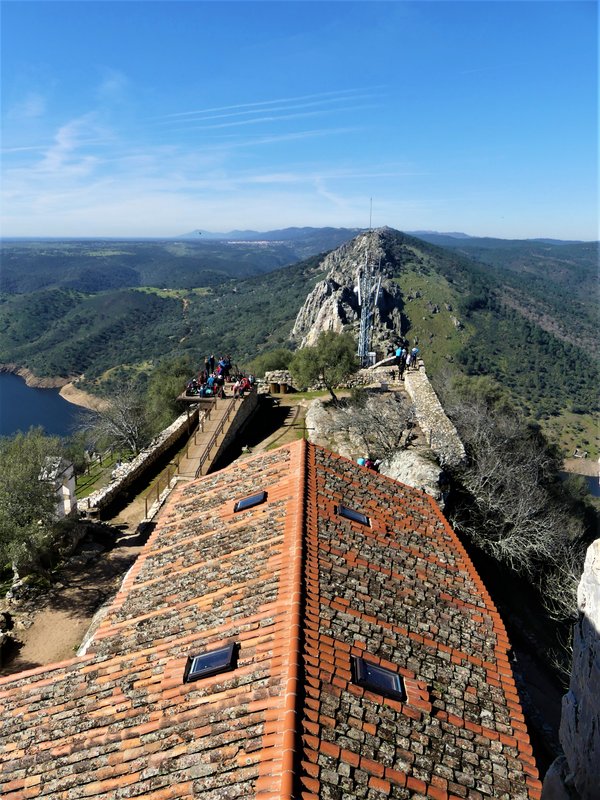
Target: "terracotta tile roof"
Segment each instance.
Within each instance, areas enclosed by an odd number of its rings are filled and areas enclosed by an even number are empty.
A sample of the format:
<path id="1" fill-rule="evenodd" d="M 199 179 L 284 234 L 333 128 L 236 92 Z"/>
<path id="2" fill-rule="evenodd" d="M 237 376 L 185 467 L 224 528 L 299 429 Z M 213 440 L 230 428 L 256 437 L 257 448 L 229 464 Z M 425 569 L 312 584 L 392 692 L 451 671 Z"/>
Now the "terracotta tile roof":
<path id="1" fill-rule="evenodd" d="M 290 798 L 532 798 L 540 797 L 540 788 L 508 660 L 508 644 L 502 623 L 464 550 L 430 497 L 302 441 L 177 488 L 84 657 L 0 679 L 0 796 L 10 800 L 142 797 L 146 800 L 174 798 Z M 351 656 L 360 655 L 405 677 L 406 702 L 386 698 L 351 682 Z M 189 684 L 181 682 L 187 658 L 231 642 L 240 643 L 236 669 Z M 371 517 L 369 527 L 338 517 L 334 507 L 341 502 Z M 235 514 L 234 501 L 266 489 L 267 502 Z"/>

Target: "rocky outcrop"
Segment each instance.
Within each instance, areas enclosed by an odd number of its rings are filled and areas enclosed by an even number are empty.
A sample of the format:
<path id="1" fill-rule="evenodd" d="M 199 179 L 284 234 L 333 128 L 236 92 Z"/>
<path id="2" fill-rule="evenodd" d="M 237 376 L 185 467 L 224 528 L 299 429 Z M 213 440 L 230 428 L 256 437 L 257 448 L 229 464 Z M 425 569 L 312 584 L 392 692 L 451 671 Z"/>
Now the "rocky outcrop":
<path id="1" fill-rule="evenodd" d="M 444 504 L 444 473 L 431 451 L 426 445 L 413 444 L 407 449 L 399 449 L 390 458 L 383 460 L 379 468 L 380 473 L 413 487 L 420 489 L 436 499 L 442 509 Z M 365 455 L 363 442 L 348 429 L 345 424 L 339 422 L 339 412 L 336 407 L 318 398 L 310 404 L 306 414 L 306 425 L 310 441 L 328 447 L 343 456 L 353 460 Z"/>
<path id="2" fill-rule="evenodd" d="M 357 335 L 360 323 L 360 310 L 358 294 L 359 271 L 369 262 L 373 267 L 375 274 L 381 276 L 381 288 L 374 317 L 372 347 L 387 351 L 391 343 L 396 341 L 402 330 L 402 315 L 403 301 L 400 289 L 391 279 L 397 265 L 391 252 L 391 243 L 393 236 L 399 237 L 398 232 L 384 228 L 362 234 L 325 257 L 322 267 L 328 272 L 326 278 L 315 286 L 297 316 L 292 332 L 292 339 L 301 346 L 314 346 L 321 332 L 332 330 L 339 332 L 348 327 Z"/>
<path id="3" fill-rule="evenodd" d="M 397 451 L 392 458 L 383 461 L 379 471 L 385 475 L 409 486 L 420 489 L 434 498 L 443 510 L 446 491 L 444 473 L 434 458 L 428 457 L 429 453 L 422 450 L 408 449 Z"/>
<path id="4" fill-rule="evenodd" d="M 573 651 L 573 664 L 569 690 L 563 699 L 560 732 L 560 740 L 565 755 L 555 761 L 545 777 L 542 800 L 597 800 L 600 796 L 600 694 L 598 690 L 600 686 L 600 539 L 592 543 L 588 549 L 583 573 L 578 590 L 579 619 L 574 628 Z"/>

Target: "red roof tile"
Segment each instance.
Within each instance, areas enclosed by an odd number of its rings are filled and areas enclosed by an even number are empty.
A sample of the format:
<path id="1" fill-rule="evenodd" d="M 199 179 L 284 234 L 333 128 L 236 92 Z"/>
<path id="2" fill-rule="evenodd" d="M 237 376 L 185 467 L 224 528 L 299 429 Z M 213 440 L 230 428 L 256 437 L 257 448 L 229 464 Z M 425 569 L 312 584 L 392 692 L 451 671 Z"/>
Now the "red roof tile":
<path id="1" fill-rule="evenodd" d="M 0 680 L 0 796 L 15 800 L 46 797 L 69 800 L 142 796 L 147 800 L 201 797 L 206 800 L 234 798 L 475 797 L 537 798 L 539 786 L 507 656 L 509 646 L 503 625 L 462 546 L 430 497 L 302 441 L 240 463 L 177 489 L 159 517 L 157 528 L 125 581 L 85 656 Z M 402 703 L 352 683 L 351 658 L 358 654 L 403 676 L 408 699 Z M 240 643 L 237 669 L 188 684 L 181 682 L 187 658 L 233 641 Z M 265 504 L 234 514 L 233 502 L 262 490 L 269 493 Z M 339 517 L 334 510 L 339 502 L 368 515 L 369 527 Z"/>

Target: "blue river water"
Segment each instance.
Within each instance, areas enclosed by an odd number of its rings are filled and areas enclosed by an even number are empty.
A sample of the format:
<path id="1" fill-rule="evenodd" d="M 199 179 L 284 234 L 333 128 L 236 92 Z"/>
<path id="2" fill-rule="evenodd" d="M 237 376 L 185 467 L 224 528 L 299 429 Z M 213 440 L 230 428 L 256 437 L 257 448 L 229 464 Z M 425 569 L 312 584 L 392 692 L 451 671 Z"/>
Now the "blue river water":
<path id="1" fill-rule="evenodd" d="M 16 375 L 7 373 L 0 373 L 0 436 L 10 436 L 19 431 L 26 432 L 31 427 L 42 426 L 48 435 L 69 436 L 74 430 L 83 412 L 81 408 L 63 399 L 60 395 L 58 389 L 41 389 L 28 387 L 23 379 Z"/>
<path id="2" fill-rule="evenodd" d="M 596 497 L 600 497 L 600 482 L 597 477 L 585 476 L 587 484 L 588 484 L 588 488 L 591 494 Z"/>
<path id="3" fill-rule="evenodd" d="M 597 476 L 590 476 L 582 475 L 587 485 L 589 493 L 596 497 L 600 497 L 600 482 Z M 568 478 L 571 473 L 561 472 L 561 476 L 563 480 Z"/>

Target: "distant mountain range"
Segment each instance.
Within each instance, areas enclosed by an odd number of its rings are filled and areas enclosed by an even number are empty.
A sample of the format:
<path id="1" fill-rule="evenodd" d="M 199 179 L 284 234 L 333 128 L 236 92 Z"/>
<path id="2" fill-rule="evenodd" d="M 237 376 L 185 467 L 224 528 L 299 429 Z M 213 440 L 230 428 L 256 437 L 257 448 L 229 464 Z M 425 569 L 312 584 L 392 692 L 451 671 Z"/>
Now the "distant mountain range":
<path id="1" fill-rule="evenodd" d="M 283 242 L 309 240 L 319 237 L 337 241 L 338 245 L 367 230 L 366 228 L 300 227 L 289 227 L 289 228 L 266 231 L 244 230 L 234 230 L 227 232 L 215 232 L 199 229 L 173 237 L 173 239 L 197 239 L 201 236 L 206 240 L 216 240 L 256 242 L 256 241 Z M 491 247 L 498 246 L 499 242 L 507 246 L 532 242 L 543 244 L 557 245 L 581 243 L 581 240 L 565 240 L 545 238 L 521 239 L 503 239 L 491 237 L 478 237 L 462 232 L 443 232 L 428 230 L 412 230 L 405 233 L 433 244 L 455 246 L 457 240 L 462 240 L 463 244 L 478 246 L 484 246 L 485 242 Z"/>
<path id="2" fill-rule="evenodd" d="M 341 228 L 325 227 L 321 228 L 309 227 L 291 227 L 287 228 L 262 232 L 252 230 L 235 230 L 227 232 L 215 232 L 199 229 L 171 238 L 178 239 L 197 239 L 200 235 L 205 239 L 235 241 L 264 241 L 275 242 L 311 239 L 317 237 L 331 237 L 341 242 L 350 240 L 364 229 L 357 228 Z"/>

